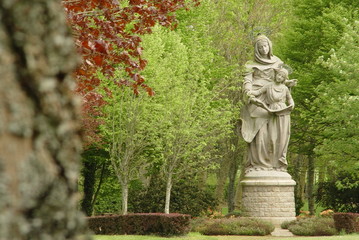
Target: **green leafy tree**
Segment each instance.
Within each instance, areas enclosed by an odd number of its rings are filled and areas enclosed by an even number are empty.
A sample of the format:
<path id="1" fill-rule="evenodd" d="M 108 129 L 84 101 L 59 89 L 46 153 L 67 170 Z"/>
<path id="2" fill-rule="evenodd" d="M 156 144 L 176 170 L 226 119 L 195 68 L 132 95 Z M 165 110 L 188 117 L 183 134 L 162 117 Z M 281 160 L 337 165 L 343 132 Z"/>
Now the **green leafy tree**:
<path id="1" fill-rule="evenodd" d="M 165 212 L 169 213 L 170 197 L 174 177 L 185 172 L 194 172 L 206 169 L 214 164 L 217 140 L 227 134 L 229 129 L 229 122 L 233 115 L 228 101 L 220 98 L 214 89 L 219 75 L 224 73 L 214 65 L 221 60 L 216 56 L 214 48 L 210 45 L 210 39 L 204 37 L 207 30 L 202 20 L 196 24 L 190 13 L 183 12 L 179 17 L 181 23 L 176 31 L 172 32 L 159 28 L 155 30 L 153 35 L 146 36 L 144 43 L 145 50 L 144 54 L 150 62 L 143 74 L 156 93 L 153 99 L 156 103 L 155 109 L 159 112 L 159 124 L 157 128 L 164 130 L 160 132 L 162 143 L 161 169 L 167 180 Z M 192 14 L 204 10 L 199 7 Z"/>
<path id="2" fill-rule="evenodd" d="M 132 89 L 125 86 L 120 86 L 114 79 L 106 77 L 99 73 L 99 77 L 101 80 L 99 91 L 104 97 L 103 98 L 106 103 L 101 109 L 103 114 L 101 118 L 102 122 L 100 129 L 107 142 L 107 150 L 109 153 L 109 159 L 114 172 L 121 186 L 122 202 L 121 214 L 127 214 L 128 208 L 128 189 L 131 180 L 137 177 L 139 167 L 143 165 L 141 154 L 150 141 L 150 135 L 146 134 L 146 128 L 150 123 L 147 118 L 145 105 L 143 99 L 148 97 L 146 94 L 136 95 L 132 93 Z M 120 79 L 121 72 L 117 70 L 117 78 Z"/>
<path id="3" fill-rule="evenodd" d="M 352 212 L 359 213 L 359 177 L 357 172 L 338 171 L 335 176 L 325 181 L 318 184 L 318 188 L 316 201 L 326 208 L 334 210 L 336 212 Z"/>
<path id="4" fill-rule="evenodd" d="M 359 180 L 359 131 L 357 126 L 359 125 L 359 91 L 357 87 L 358 80 L 359 54 L 358 40 L 359 34 L 359 20 L 348 24 L 339 42 L 339 48 L 330 50 L 330 57 L 326 60 L 320 58 L 317 62 L 333 74 L 335 80 L 328 84 L 322 84 L 317 87 L 318 91 L 325 93 L 317 97 L 315 102 L 320 114 L 316 115 L 315 121 L 320 123 L 323 127 L 320 136 L 322 139 L 321 144 L 316 147 L 315 151 L 320 161 L 324 163 L 328 173 L 324 182 L 318 192 L 319 202 L 326 206 L 337 210 L 358 211 L 358 199 L 354 196 L 358 196 Z M 350 196 L 343 197 L 344 192 Z M 323 190 L 327 190 L 327 195 Z"/>
<path id="5" fill-rule="evenodd" d="M 346 1 L 326 0 L 320 1 L 296 0 L 294 3 L 294 16 L 289 31 L 285 33 L 285 38 L 280 45 L 281 54 L 288 63 L 294 70 L 295 78 L 299 79 L 298 85 L 292 93 L 297 107 L 292 116 L 293 121 L 292 126 L 292 140 L 291 151 L 303 156 L 307 161 L 307 192 L 310 212 L 314 215 L 314 195 L 315 173 L 325 165 L 325 162 L 319 161 L 316 147 L 321 145 L 324 139 L 320 137 L 322 131 L 325 125 L 321 122 L 316 120 L 319 113 L 326 117 L 325 111 L 316 104 L 317 99 L 324 94 L 323 89 L 317 86 L 330 84 L 335 81 L 335 74 L 318 62 L 319 57 L 325 61 L 330 57 L 329 49 L 335 49 L 339 48 L 339 41 L 343 35 L 347 28 L 348 23 L 353 22 L 356 18 L 357 13 L 354 1 Z"/>
<path id="6" fill-rule="evenodd" d="M 321 132 L 322 139 L 321 144 L 315 149 L 318 155 L 326 164 L 330 168 L 336 166 L 331 170 L 338 169 L 350 172 L 358 172 L 359 149 L 358 145 L 359 139 L 359 131 L 357 127 L 359 124 L 359 91 L 357 87 L 359 79 L 358 75 L 359 63 L 359 49 L 358 45 L 359 29 L 359 21 L 355 21 L 352 25 L 348 25 L 339 42 L 339 48 L 330 50 L 330 57 L 325 61 L 322 57 L 317 61 L 321 64 L 333 74 L 334 81 L 328 84 L 322 84 L 317 87 L 318 92 L 324 92 L 316 99 L 315 103 L 321 114 L 316 115 L 316 121 L 324 126 Z"/>

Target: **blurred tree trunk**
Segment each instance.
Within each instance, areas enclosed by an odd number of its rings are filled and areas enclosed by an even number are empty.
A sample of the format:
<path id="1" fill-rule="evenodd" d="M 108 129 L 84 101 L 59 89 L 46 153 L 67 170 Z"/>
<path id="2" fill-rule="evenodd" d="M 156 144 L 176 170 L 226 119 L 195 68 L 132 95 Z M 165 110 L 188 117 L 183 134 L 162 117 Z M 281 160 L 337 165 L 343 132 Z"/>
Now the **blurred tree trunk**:
<path id="1" fill-rule="evenodd" d="M 238 156 L 233 156 L 233 158 L 230 165 L 229 170 L 228 176 L 229 180 L 228 187 L 228 213 L 231 213 L 235 211 L 235 206 L 236 198 L 235 200 L 236 194 L 236 185 L 237 173 L 239 166 L 238 160 Z"/>
<path id="2" fill-rule="evenodd" d="M 98 167 L 98 163 L 93 159 L 89 159 L 83 160 L 83 167 L 82 171 L 83 181 L 83 198 L 81 204 L 81 209 L 87 216 L 91 216 L 93 211 L 93 200 L 95 191 L 96 175 L 96 171 Z"/>
<path id="3" fill-rule="evenodd" d="M 225 156 L 221 162 L 216 174 L 217 180 L 216 188 L 215 191 L 215 195 L 218 199 L 221 205 L 225 203 L 225 188 L 226 182 L 228 175 L 230 163 L 231 160 L 229 156 Z"/>
<path id="4" fill-rule="evenodd" d="M 299 182 L 300 188 L 300 193 L 301 201 L 304 203 L 306 200 L 306 184 L 308 164 L 308 157 L 304 156 L 306 155 L 301 155 L 303 158 L 303 165 L 300 170 Z"/>
<path id="5" fill-rule="evenodd" d="M 30 0 L 24 1 L 0 0 L 0 9 L 0 133 L 0 240 L 45 239 L 83 239 L 88 238 L 83 235 L 84 217 L 77 210 L 77 205 L 79 198 L 77 191 L 77 184 L 79 156 L 81 145 L 78 120 L 79 113 L 78 109 L 79 101 L 72 95 L 72 89 L 75 84 L 70 75 L 77 63 L 73 41 L 67 27 L 61 2 L 53 0 Z"/>
<path id="6" fill-rule="evenodd" d="M 108 152 L 103 149 L 95 147 L 89 147 L 82 152 L 82 163 L 81 176 L 83 180 L 83 197 L 81 203 L 81 210 L 88 216 L 93 215 L 94 210 L 94 206 L 96 202 L 96 199 L 101 188 L 103 181 L 105 177 L 105 173 L 108 168 L 109 163 L 106 161 L 109 157 Z"/>
<path id="7" fill-rule="evenodd" d="M 293 169 L 290 173 L 293 178 L 296 182 L 294 193 L 295 199 L 295 203 L 296 215 L 300 215 L 300 211 L 304 204 L 305 198 L 304 196 L 303 198 L 305 188 L 305 184 L 307 169 L 307 163 L 305 155 L 301 154 L 293 154 L 292 153 L 293 157 L 291 157 L 292 161 Z"/>
<path id="8" fill-rule="evenodd" d="M 245 148 L 242 146 L 240 137 L 241 137 L 240 133 L 240 129 L 241 123 L 240 125 L 239 119 L 235 124 L 234 131 L 233 135 L 231 139 L 231 146 L 232 150 L 229 155 L 231 160 L 229 168 L 228 176 L 229 180 L 228 189 L 228 213 L 232 213 L 235 211 L 236 205 L 236 196 L 237 198 L 236 189 L 237 191 L 236 185 L 237 175 L 240 164 L 241 165 L 243 157 L 243 153 Z"/>
<path id="9" fill-rule="evenodd" d="M 307 188 L 308 208 L 310 213 L 310 215 L 315 215 L 315 203 L 314 192 L 315 174 L 315 160 L 313 154 L 310 154 L 308 157 L 308 162 L 307 187 Z"/>

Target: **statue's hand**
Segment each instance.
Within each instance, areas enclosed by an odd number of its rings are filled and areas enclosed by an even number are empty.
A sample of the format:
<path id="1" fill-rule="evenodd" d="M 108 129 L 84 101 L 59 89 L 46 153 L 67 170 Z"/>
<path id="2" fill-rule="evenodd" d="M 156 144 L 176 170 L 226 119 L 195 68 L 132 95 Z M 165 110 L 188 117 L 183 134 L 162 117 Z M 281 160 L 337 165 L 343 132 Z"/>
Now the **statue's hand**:
<path id="1" fill-rule="evenodd" d="M 289 109 L 291 112 L 294 108 L 294 104 L 290 104 L 292 105 L 289 105 Z"/>
<path id="2" fill-rule="evenodd" d="M 260 100 L 256 98 L 251 98 L 251 102 L 257 106 L 264 108 L 266 108 L 265 104 Z"/>
<path id="3" fill-rule="evenodd" d="M 287 80 L 285 81 L 285 85 L 289 87 L 293 87 L 297 85 L 297 79 L 290 79 L 292 80 Z"/>
<path id="4" fill-rule="evenodd" d="M 250 90 L 246 92 L 247 97 L 250 99 L 254 98 L 255 97 L 252 90 Z"/>

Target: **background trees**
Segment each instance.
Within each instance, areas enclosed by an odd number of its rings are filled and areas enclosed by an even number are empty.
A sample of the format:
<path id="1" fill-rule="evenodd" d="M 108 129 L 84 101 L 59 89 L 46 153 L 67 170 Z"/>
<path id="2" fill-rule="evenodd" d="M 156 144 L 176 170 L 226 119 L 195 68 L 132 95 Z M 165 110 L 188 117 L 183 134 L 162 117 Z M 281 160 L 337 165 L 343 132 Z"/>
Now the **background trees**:
<path id="1" fill-rule="evenodd" d="M 316 121 L 326 126 L 320 135 L 322 142 L 315 150 L 318 156 L 319 161 L 325 163 L 326 177 L 323 182 L 319 182 L 317 201 L 323 205 L 338 211 L 358 212 L 359 205 L 358 201 L 359 185 L 358 138 L 359 134 L 358 129 L 358 113 L 359 103 L 358 98 L 359 94 L 357 86 L 358 80 L 358 39 L 359 21 L 348 22 L 342 35 L 339 41 L 339 48 L 330 50 L 330 56 L 326 61 L 321 57 L 318 62 L 333 73 L 334 81 L 328 84 L 321 84 L 317 89 L 324 93 L 319 95 L 315 102 L 319 109 L 321 114 L 316 115 Z"/>
<path id="2" fill-rule="evenodd" d="M 295 17 L 291 22 L 291 29 L 285 33 L 285 40 L 280 42 L 282 55 L 288 63 L 294 70 L 295 77 L 301 80 L 293 92 L 297 107 L 293 114 L 293 128 L 291 151 L 299 154 L 295 159 L 306 159 L 308 168 L 306 190 L 309 202 L 309 210 L 314 214 L 314 204 L 315 182 L 328 180 L 336 174 L 330 167 L 332 162 L 339 163 L 345 154 L 342 150 L 350 148 L 351 144 L 343 145 L 334 136 L 343 139 L 350 139 L 351 135 L 344 129 L 352 129 L 351 120 L 341 120 L 353 118 L 353 111 L 356 105 L 351 103 L 357 94 L 346 90 L 346 85 L 351 83 L 344 81 L 349 77 L 342 74 L 343 68 L 350 67 L 351 63 L 346 64 L 342 58 L 342 65 L 334 64 L 336 58 L 333 54 L 336 50 L 348 47 L 348 42 L 340 39 L 347 37 L 349 31 L 357 37 L 358 33 L 351 30 L 358 20 L 358 14 L 354 1 L 337 1 L 333 0 L 321 1 L 314 1 L 299 0 L 294 2 L 293 6 Z M 357 162 L 358 156 L 354 149 L 353 155 L 347 159 L 353 159 Z M 341 106 L 341 112 L 334 112 L 334 106 Z M 348 106 L 343 109 L 339 102 Z M 356 48 L 353 45 L 345 51 Z M 301 168 L 299 162 L 295 168 Z M 297 200 L 302 197 L 297 195 Z M 298 178 L 296 182 L 302 182 Z M 329 154 L 336 151 L 334 155 Z M 331 149 L 327 148 L 330 144 Z"/>
<path id="3" fill-rule="evenodd" d="M 134 128 L 137 135 L 146 142 L 133 157 L 133 163 L 141 163 L 141 167 L 136 169 L 133 180 L 129 182 L 129 210 L 144 209 L 139 206 L 138 196 L 151 196 L 151 187 L 157 186 L 165 191 L 164 186 L 167 181 L 167 212 L 169 208 L 170 193 L 179 198 L 177 193 L 170 190 L 178 182 L 183 182 L 183 178 L 194 182 L 201 190 L 210 189 L 221 201 L 221 207 L 227 199 L 228 210 L 236 209 L 235 197 L 240 191 L 236 188 L 241 166 L 241 160 L 245 154 L 245 147 L 239 135 L 239 123 L 241 68 L 252 56 L 252 40 L 258 32 L 266 33 L 274 42 L 275 51 L 293 70 L 293 78 L 299 79 L 298 86 L 292 90 L 297 106 L 292 116 L 292 132 L 289 161 L 289 169 L 297 182 L 296 196 L 298 212 L 307 196 L 310 203 L 310 211 L 314 213 L 314 195 L 318 183 L 334 181 L 339 188 L 356 185 L 356 177 L 340 181 L 338 168 L 348 162 L 347 166 L 356 166 L 357 154 L 355 125 L 357 92 L 353 91 L 356 77 L 347 73 L 356 72 L 356 54 L 343 54 L 356 46 L 358 12 L 354 2 L 330 0 L 315 2 L 304 0 L 283 1 L 279 0 L 257 1 L 206 1 L 188 11 L 176 11 L 177 28 L 171 31 L 160 26 L 150 24 L 152 30 L 144 31 L 149 34 L 141 36 L 142 45 L 130 59 L 139 66 L 132 76 L 125 62 L 114 62 L 112 74 L 108 74 L 101 69 L 102 75 L 95 74 L 98 84 L 90 91 L 95 97 L 107 95 L 108 105 L 94 108 L 96 114 L 90 114 L 91 118 L 103 115 L 102 135 L 104 142 L 96 145 L 100 148 L 110 149 L 110 113 L 117 113 L 116 129 L 121 129 L 127 121 Z M 126 34 L 139 36 L 136 27 L 143 17 L 149 22 L 150 16 L 145 14 L 131 19 L 124 29 Z M 127 5 L 122 2 L 119 8 L 149 11 L 151 2 L 129 1 Z M 135 109 L 126 105 L 135 101 L 142 108 L 135 123 L 127 120 L 132 117 L 120 118 Z M 104 27 L 111 20 L 104 11 L 95 7 L 96 14 L 101 13 L 107 21 L 94 21 Z M 110 176 L 104 189 L 99 191 L 99 201 L 104 202 L 102 197 L 114 182 Z M 150 206 L 146 209 L 165 209 L 165 201 L 157 201 L 162 207 Z M 109 204 L 100 211 L 115 211 L 119 209 Z M 112 54 L 121 55 L 125 49 L 114 47 Z M 116 85 L 129 87 L 127 95 L 120 95 L 126 92 Z M 351 167 L 344 172 L 352 176 L 354 171 Z M 109 92 L 109 86 L 99 84 L 107 82 L 114 85 Z M 116 101 L 116 94 L 126 97 Z M 109 167 L 109 177 L 116 169 Z M 118 206 L 120 200 L 116 198 L 112 201 Z M 118 134 L 124 134 L 127 130 L 118 130 Z M 115 182 L 114 191 L 118 191 L 119 186 Z M 337 114 L 340 106 L 347 106 Z M 111 10 L 117 16 L 117 10 Z M 175 191 L 183 191 L 174 187 Z M 114 193 L 108 192 L 107 197 Z M 142 84 L 136 85 L 137 80 Z"/>
<path id="4" fill-rule="evenodd" d="M 153 100 L 160 115 L 157 128 L 162 130 L 158 134 L 161 140 L 162 163 L 160 163 L 167 182 L 167 200 L 165 209 L 168 213 L 169 206 L 170 192 L 174 175 L 193 174 L 199 171 L 203 171 L 215 163 L 216 148 L 217 140 L 223 137 L 229 129 L 229 122 L 232 117 L 228 101 L 221 99 L 213 89 L 216 84 L 214 77 L 216 73 L 211 73 L 209 69 L 213 66 L 214 50 L 208 43 L 208 39 L 198 38 L 205 33 L 200 21 L 183 19 L 177 31 L 171 32 L 158 28 L 154 34 L 145 38 L 144 45 L 149 52 L 145 54 L 149 60 L 153 59 L 152 63 L 156 63 L 151 66 L 150 60 L 148 67 L 143 73 L 157 94 Z"/>
<path id="5" fill-rule="evenodd" d="M 189 28 L 185 18 L 182 24 L 176 31 L 169 31 L 160 26 L 155 27 L 151 35 L 143 37 L 144 55 L 149 62 L 147 67 L 142 73 L 155 93 L 152 97 L 141 94 L 137 96 L 125 91 L 119 94 L 133 100 L 128 100 L 124 97 L 120 99 L 116 97 L 115 88 L 110 88 L 112 93 L 106 100 L 107 104 L 102 108 L 106 117 L 111 112 L 111 119 L 106 118 L 102 126 L 106 126 L 106 133 L 132 137 L 130 141 L 143 149 L 136 148 L 137 156 L 131 155 L 131 161 L 139 161 L 142 166 L 149 165 L 147 170 L 143 171 L 139 174 L 151 176 L 156 171 L 166 182 L 166 199 L 164 208 L 165 212 L 169 212 L 171 191 L 172 185 L 184 175 L 188 177 L 206 169 L 214 165 L 217 153 L 216 146 L 217 140 L 225 135 L 229 128 L 229 121 L 232 116 L 229 103 L 226 99 L 220 99 L 213 89 L 215 85 L 213 74 L 208 71 L 213 64 L 214 49 L 208 44 L 208 40 L 197 37 L 204 34 L 205 29 L 199 25 L 198 29 Z M 123 153 L 122 158 L 126 156 L 125 152 L 132 149 L 129 142 L 124 141 L 116 147 L 122 146 Z M 120 168 L 119 174 L 129 174 L 129 169 Z M 109 145 L 113 146 L 116 141 L 109 137 Z M 105 80 L 101 81 L 114 85 L 113 79 Z M 144 110 L 140 112 L 133 112 L 139 107 Z M 147 155 L 151 152 L 155 154 L 155 158 Z M 144 186 L 147 180 L 143 182 Z"/>

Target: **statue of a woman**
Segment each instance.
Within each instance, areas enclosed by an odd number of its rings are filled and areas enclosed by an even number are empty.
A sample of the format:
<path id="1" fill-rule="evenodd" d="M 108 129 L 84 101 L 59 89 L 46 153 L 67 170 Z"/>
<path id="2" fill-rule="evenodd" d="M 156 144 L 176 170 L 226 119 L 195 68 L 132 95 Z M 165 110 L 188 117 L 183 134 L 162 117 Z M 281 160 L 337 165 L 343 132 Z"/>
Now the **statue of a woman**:
<path id="1" fill-rule="evenodd" d="M 241 128 L 243 138 L 248 144 L 248 156 L 246 170 L 267 170 L 286 171 L 287 167 L 286 155 L 290 134 L 290 111 L 294 108 L 294 103 L 289 90 L 285 84 L 289 85 L 295 85 L 295 80 L 288 80 L 288 73 L 283 67 L 283 62 L 277 57 L 272 54 L 272 44 L 270 40 L 263 35 L 259 35 L 256 39 L 254 44 L 255 54 L 255 60 L 246 64 L 247 72 L 244 78 L 243 89 L 244 101 L 245 103 L 241 110 L 242 130 Z"/>

